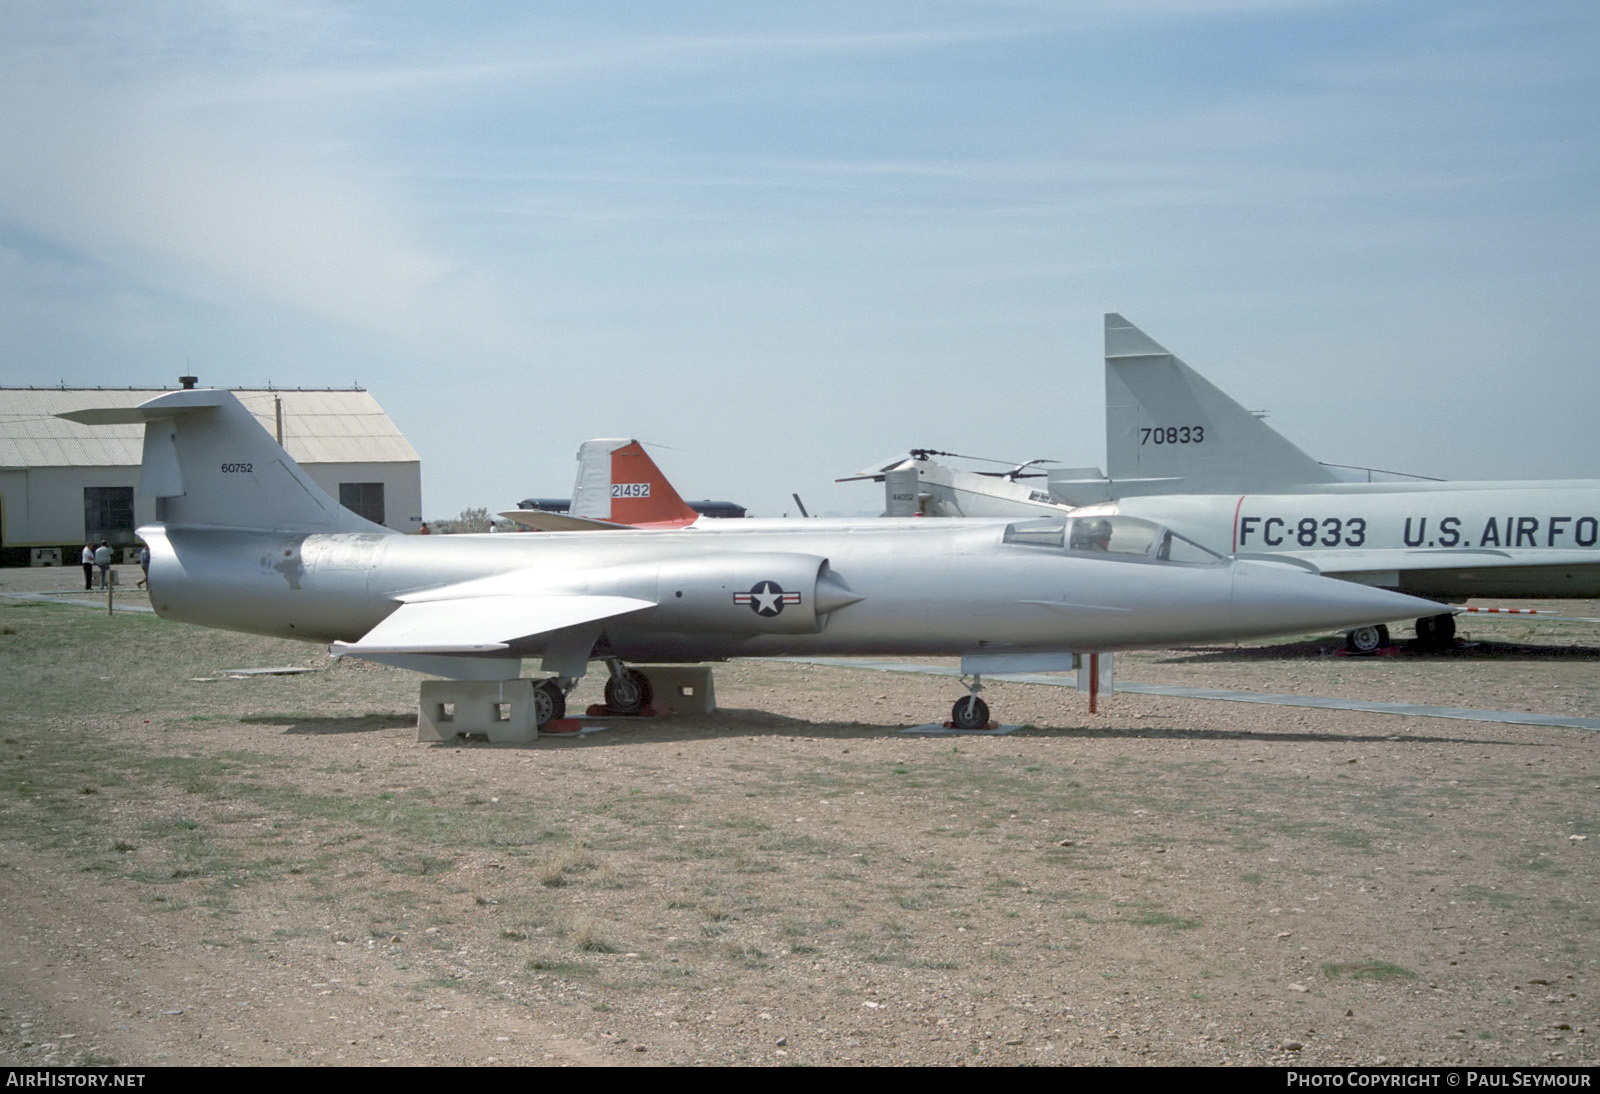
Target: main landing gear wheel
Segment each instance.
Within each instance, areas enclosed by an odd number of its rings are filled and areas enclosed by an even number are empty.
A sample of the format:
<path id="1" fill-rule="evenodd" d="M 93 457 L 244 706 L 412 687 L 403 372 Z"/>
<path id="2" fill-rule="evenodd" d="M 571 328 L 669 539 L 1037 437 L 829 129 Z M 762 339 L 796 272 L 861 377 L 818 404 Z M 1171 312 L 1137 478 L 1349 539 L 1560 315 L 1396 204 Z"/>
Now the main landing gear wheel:
<path id="1" fill-rule="evenodd" d="M 1390 645 L 1389 629 L 1383 625 L 1356 628 L 1346 633 L 1346 651 L 1358 654 L 1370 654 Z"/>
<path id="2" fill-rule="evenodd" d="M 653 699 L 653 690 L 648 677 L 637 669 L 625 669 L 619 674 L 615 674 L 608 678 L 604 688 L 605 704 L 612 712 L 620 714 L 636 714 L 648 707 Z"/>
<path id="3" fill-rule="evenodd" d="M 970 695 L 957 700 L 953 706 L 951 718 L 952 725 L 958 729 L 972 730 L 985 728 L 989 721 L 989 710 L 985 701 L 975 695 Z"/>
<path id="4" fill-rule="evenodd" d="M 1446 648 L 1453 644 L 1456 630 L 1456 621 L 1453 612 L 1429 617 L 1418 618 L 1415 625 L 1418 643 L 1427 648 Z"/>
<path id="5" fill-rule="evenodd" d="M 566 710 L 566 700 L 558 682 L 554 679 L 547 679 L 534 686 L 533 693 L 533 703 L 536 726 L 542 726 L 549 722 L 563 718 Z"/>

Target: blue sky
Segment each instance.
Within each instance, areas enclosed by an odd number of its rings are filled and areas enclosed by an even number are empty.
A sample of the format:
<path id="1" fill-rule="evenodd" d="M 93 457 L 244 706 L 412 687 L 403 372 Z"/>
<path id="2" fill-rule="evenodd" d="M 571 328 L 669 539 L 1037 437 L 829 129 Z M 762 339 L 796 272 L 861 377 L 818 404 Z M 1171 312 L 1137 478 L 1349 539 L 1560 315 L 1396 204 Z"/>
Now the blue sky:
<path id="1" fill-rule="evenodd" d="M 831 480 L 913 446 L 1080 465 L 1103 464 L 1102 313 L 1121 312 L 1320 459 L 1451 477 L 1599 477 L 1600 9 L 1589 3 L 1147 1 L 1110 5 L 1040 2 L 459 4 L 7 0 L 0 26 L 0 384 L 168 385 L 184 371 L 221 386 L 366 386 L 421 452 L 428 518 L 569 490 L 577 444 L 594 435 L 645 439 L 687 497 L 727 497 L 776 515 L 797 490 L 814 511 L 875 511 L 880 495 Z"/>

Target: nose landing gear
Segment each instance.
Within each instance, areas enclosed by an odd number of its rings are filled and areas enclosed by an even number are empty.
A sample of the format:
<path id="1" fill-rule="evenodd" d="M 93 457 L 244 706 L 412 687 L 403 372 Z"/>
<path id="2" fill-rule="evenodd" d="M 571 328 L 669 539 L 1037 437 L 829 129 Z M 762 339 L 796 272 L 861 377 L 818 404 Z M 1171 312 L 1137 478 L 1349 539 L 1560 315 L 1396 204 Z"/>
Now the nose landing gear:
<path id="1" fill-rule="evenodd" d="M 950 724 L 952 728 L 967 730 L 986 729 L 989 725 L 989 709 L 985 701 L 978 697 L 978 692 L 982 690 L 981 676 L 973 675 L 968 686 L 969 694 L 955 702 L 952 708 Z M 962 677 L 964 683 L 968 677 Z"/>

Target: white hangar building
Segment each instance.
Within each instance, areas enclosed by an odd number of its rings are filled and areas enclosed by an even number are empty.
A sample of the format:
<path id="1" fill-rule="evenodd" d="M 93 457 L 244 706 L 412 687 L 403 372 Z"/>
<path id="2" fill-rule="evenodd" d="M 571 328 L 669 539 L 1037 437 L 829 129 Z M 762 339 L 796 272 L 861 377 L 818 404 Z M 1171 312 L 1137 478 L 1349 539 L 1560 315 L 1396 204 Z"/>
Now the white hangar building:
<path id="1" fill-rule="evenodd" d="M 60 550 L 58 561 L 75 566 L 83 544 L 107 540 L 116 547 L 132 547 L 137 526 L 155 521 L 155 499 L 137 495 L 144 425 L 84 426 L 55 417 L 60 413 L 95 408 L 133 407 L 170 389 L 0 388 L 0 565 L 45 564 Z M 320 487 L 358 514 L 400 532 L 417 532 L 421 527 L 420 457 L 370 394 L 363 390 L 278 390 L 234 389 L 236 395 Z"/>

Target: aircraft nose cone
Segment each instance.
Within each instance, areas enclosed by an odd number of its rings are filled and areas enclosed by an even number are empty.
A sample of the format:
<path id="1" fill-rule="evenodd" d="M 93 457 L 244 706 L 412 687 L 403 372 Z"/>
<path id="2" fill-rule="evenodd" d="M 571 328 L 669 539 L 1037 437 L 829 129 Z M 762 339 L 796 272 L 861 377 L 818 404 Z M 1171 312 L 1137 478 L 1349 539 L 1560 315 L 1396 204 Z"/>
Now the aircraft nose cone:
<path id="1" fill-rule="evenodd" d="M 1450 612 L 1450 607 L 1428 600 L 1370 586 L 1310 574 L 1289 567 L 1257 562 L 1236 562 L 1234 566 L 1232 602 L 1235 624 L 1261 634 L 1286 634 L 1300 632 L 1338 630 Z"/>

